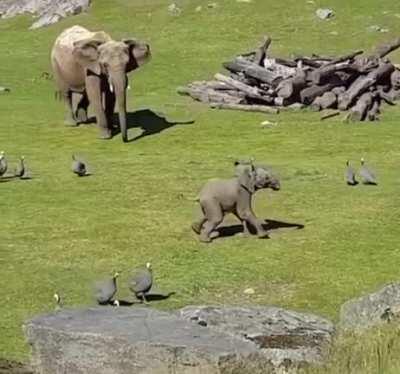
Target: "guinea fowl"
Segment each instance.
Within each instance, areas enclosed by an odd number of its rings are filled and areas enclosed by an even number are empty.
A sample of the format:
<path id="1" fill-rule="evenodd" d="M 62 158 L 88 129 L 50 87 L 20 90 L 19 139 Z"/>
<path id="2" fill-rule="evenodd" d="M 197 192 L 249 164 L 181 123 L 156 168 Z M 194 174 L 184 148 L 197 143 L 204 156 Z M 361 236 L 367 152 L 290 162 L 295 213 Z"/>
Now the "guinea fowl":
<path id="1" fill-rule="evenodd" d="M 95 283 L 95 288 L 94 293 L 96 301 L 101 305 L 113 304 L 118 306 L 119 305 L 118 301 L 113 301 L 113 298 L 117 291 L 117 283 L 116 281 L 120 273 L 116 272 L 113 277 L 105 280 L 101 281 Z"/>
<path id="2" fill-rule="evenodd" d="M 8 167 L 8 163 L 6 158 L 5 155 L 4 151 L 1 151 L 0 154 L 0 177 L 2 177 L 7 171 Z"/>
<path id="3" fill-rule="evenodd" d="M 146 295 L 150 290 L 152 286 L 153 282 L 152 268 L 150 263 L 147 263 L 145 268 L 135 270 L 133 275 L 129 281 L 128 285 L 130 290 L 135 294 L 136 298 L 140 299 L 143 303 L 148 304 L 146 299 Z"/>
<path id="4" fill-rule="evenodd" d="M 373 171 L 368 168 L 365 164 L 365 161 L 362 157 L 361 159 L 361 167 L 359 171 L 359 173 L 362 179 L 363 183 L 363 184 L 370 185 L 377 185 L 376 178 L 376 177 Z"/>
<path id="5" fill-rule="evenodd" d="M 354 186 L 358 184 L 358 182 L 356 179 L 356 174 L 354 168 L 350 165 L 350 161 L 348 161 L 346 162 L 347 168 L 345 174 L 346 181 L 348 185 L 353 186 Z"/>
<path id="6" fill-rule="evenodd" d="M 58 311 L 62 309 L 63 305 L 63 301 L 61 297 L 58 293 L 55 293 L 54 296 L 53 296 L 56 302 L 55 310 Z"/>
<path id="7" fill-rule="evenodd" d="M 20 165 L 17 167 L 14 175 L 19 178 L 22 179 L 30 179 L 30 176 L 27 169 L 25 164 L 25 160 L 24 156 L 21 156 L 20 161 Z"/>
<path id="8" fill-rule="evenodd" d="M 83 161 L 79 160 L 74 156 L 76 155 L 72 155 L 72 163 L 71 168 L 74 173 L 81 177 L 87 175 L 87 171 L 85 163 Z"/>

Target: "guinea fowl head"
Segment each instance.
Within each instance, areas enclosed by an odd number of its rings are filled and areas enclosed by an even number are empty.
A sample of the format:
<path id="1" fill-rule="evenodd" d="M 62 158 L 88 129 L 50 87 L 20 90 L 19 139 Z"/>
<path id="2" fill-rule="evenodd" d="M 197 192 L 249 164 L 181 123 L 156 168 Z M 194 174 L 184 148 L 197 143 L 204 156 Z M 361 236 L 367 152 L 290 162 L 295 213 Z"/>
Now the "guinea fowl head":
<path id="1" fill-rule="evenodd" d="M 361 165 L 364 165 L 365 161 L 364 158 L 361 158 Z"/>
<path id="2" fill-rule="evenodd" d="M 152 266 L 150 262 L 147 262 L 146 264 L 146 268 L 150 271 L 152 271 Z"/>
<path id="3" fill-rule="evenodd" d="M 113 276 L 114 279 L 118 278 L 120 274 L 119 272 L 115 272 Z"/>

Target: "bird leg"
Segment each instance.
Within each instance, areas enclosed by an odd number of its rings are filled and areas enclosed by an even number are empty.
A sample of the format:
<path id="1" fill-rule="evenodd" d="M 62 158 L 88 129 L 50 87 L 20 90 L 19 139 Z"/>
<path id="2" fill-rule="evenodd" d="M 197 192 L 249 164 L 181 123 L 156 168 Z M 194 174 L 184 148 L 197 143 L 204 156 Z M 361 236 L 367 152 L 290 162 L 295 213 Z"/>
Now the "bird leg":
<path id="1" fill-rule="evenodd" d="M 142 303 L 146 304 L 144 305 L 149 305 L 149 303 L 146 298 L 145 295 L 145 293 L 143 293 L 141 294 L 142 298 Z"/>

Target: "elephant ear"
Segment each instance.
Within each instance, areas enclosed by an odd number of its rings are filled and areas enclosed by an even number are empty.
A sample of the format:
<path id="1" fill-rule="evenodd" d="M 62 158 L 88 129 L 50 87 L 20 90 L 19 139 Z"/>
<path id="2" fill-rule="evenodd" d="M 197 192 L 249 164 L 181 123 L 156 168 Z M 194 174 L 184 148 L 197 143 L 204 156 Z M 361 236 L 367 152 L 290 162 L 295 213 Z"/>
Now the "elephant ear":
<path id="1" fill-rule="evenodd" d="M 122 42 L 128 46 L 129 50 L 129 61 L 126 68 L 126 71 L 129 72 L 136 69 L 146 63 L 151 59 L 150 47 L 147 43 L 140 41 L 134 38 L 127 39 L 123 39 Z"/>
<path id="2" fill-rule="evenodd" d="M 128 46 L 129 54 L 129 61 L 126 67 L 126 71 L 129 72 L 134 70 L 138 68 L 139 67 L 138 62 L 133 51 L 135 47 L 136 47 L 138 43 L 137 39 L 133 38 L 130 38 L 126 39 L 122 39 L 122 42 L 126 44 Z"/>
<path id="3" fill-rule="evenodd" d="M 74 42 L 73 54 L 77 59 L 82 66 L 98 75 L 102 74 L 100 65 L 98 61 L 99 57 L 99 52 L 98 47 L 106 42 L 110 39 L 104 32 L 97 32 L 92 37 L 81 40 Z"/>
<path id="4" fill-rule="evenodd" d="M 240 185 L 243 187 L 252 194 L 255 192 L 256 188 L 255 183 L 256 185 L 255 171 L 251 170 L 244 170 L 242 174 L 240 175 L 239 180 Z"/>

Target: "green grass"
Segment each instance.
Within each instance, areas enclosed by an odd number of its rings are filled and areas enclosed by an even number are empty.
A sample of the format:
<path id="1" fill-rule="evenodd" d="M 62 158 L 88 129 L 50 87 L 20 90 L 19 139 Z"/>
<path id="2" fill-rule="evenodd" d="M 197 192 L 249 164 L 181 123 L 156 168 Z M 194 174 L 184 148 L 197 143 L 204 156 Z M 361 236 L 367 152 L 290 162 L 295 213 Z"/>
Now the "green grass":
<path id="1" fill-rule="evenodd" d="M 121 297 L 128 297 L 125 285 L 128 270 L 149 261 L 153 263 L 156 281 L 161 288 L 178 292 L 173 298 L 153 305 L 166 309 L 201 303 L 222 303 L 271 304 L 318 313 L 336 321 L 340 305 L 350 298 L 375 289 L 382 284 L 399 278 L 399 161 L 400 111 L 395 107 L 385 107 L 380 124 L 344 124 L 337 118 L 320 123 L 318 114 L 308 112 L 279 114 L 277 128 L 260 129 L 265 115 L 210 110 L 205 106 L 175 94 L 176 87 L 194 80 L 211 78 L 225 60 L 256 45 L 263 34 L 268 33 L 274 40 L 271 50 L 275 55 L 287 56 L 297 53 L 339 54 L 362 48 L 367 50 L 400 34 L 400 6 L 394 0 L 316 1 L 315 5 L 296 0 L 255 0 L 249 4 L 220 0 L 216 9 L 208 9 L 205 1 L 178 1 L 184 12 L 177 18 L 167 13 L 168 1 L 97 0 L 88 14 L 82 14 L 45 29 L 27 31 L 32 19 L 25 17 L 0 22 L 0 85 L 11 86 L 12 94 L 0 96 L 0 145 L 15 163 L 19 155 L 24 154 L 35 177 L 32 181 L 0 183 L 0 265 L 2 281 L 0 295 L 0 357 L 23 359 L 28 355 L 20 325 L 30 317 L 53 309 L 52 296 L 56 290 L 64 294 L 68 305 L 83 306 L 92 304 L 89 289 L 93 281 L 117 270 L 126 271 L 121 280 Z M 53 83 L 41 78 L 41 72 L 49 70 L 49 53 L 54 39 L 65 27 L 80 24 L 92 29 L 104 29 L 116 38 L 134 35 L 149 41 L 153 51 L 152 62 L 131 76 L 132 89 L 129 93 L 129 110 L 149 109 L 162 113 L 171 121 L 196 120 L 193 125 L 177 125 L 125 145 L 118 136 L 110 141 L 97 141 L 97 130 L 93 125 L 71 129 L 63 125 L 63 106 L 53 99 Z M 204 182 L 209 178 L 231 176 L 233 159 L 250 157 L 273 165 L 282 177 L 282 192 L 260 192 L 256 200 L 256 212 L 261 217 L 304 224 L 304 230 L 275 232 L 270 240 L 247 239 L 237 236 L 215 241 L 210 245 L 200 244 L 189 228 L 197 209 L 193 199 Z M 362 155 L 377 168 L 380 186 L 349 188 L 343 184 L 344 165 L 347 158 L 358 161 Z M 94 176 L 80 179 L 69 173 L 71 152 L 84 155 L 94 168 Z M 313 16 L 317 6 L 332 6 L 336 13 L 335 19 L 324 23 Z M 376 24 L 389 28 L 389 34 L 368 32 L 367 27 Z M 250 286 L 256 290 L 255 295 L 245 296 L 242 291 Z M 141 130 L 137 128 L 130 130 L 131 138 Z M 400 63 L 399 52 L 390 57 Z M 201 12 L 194 12 L 197 5 L 204 5 Z"/>

